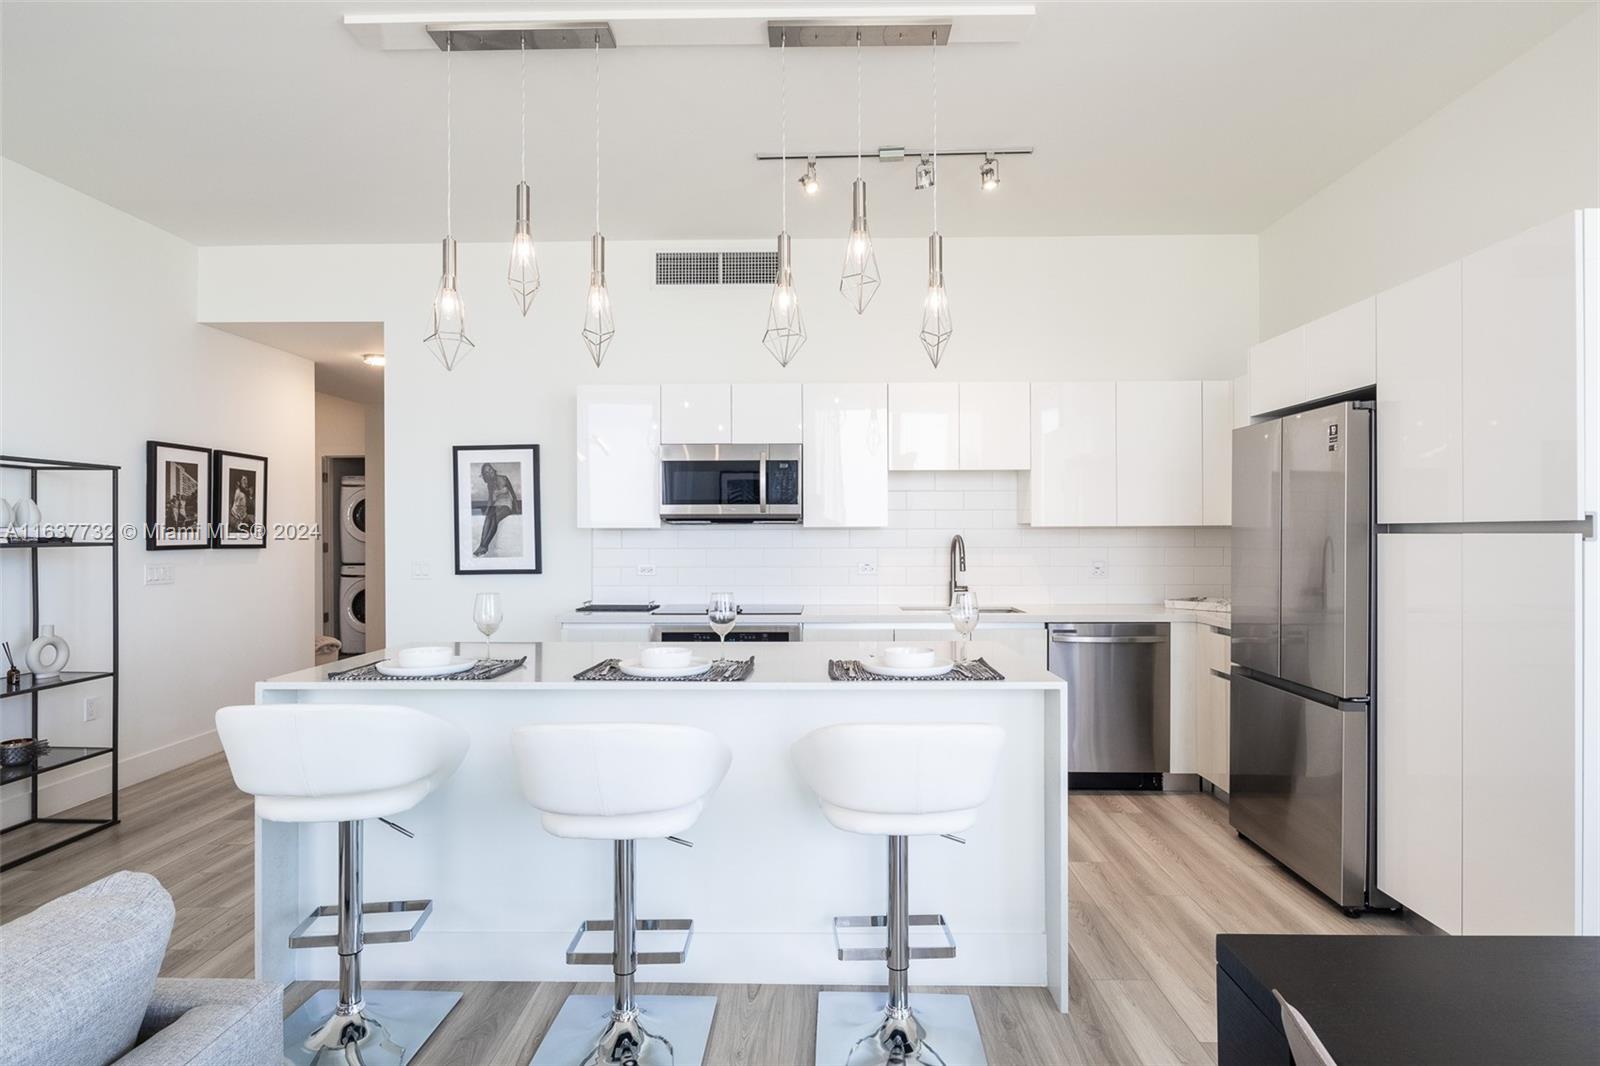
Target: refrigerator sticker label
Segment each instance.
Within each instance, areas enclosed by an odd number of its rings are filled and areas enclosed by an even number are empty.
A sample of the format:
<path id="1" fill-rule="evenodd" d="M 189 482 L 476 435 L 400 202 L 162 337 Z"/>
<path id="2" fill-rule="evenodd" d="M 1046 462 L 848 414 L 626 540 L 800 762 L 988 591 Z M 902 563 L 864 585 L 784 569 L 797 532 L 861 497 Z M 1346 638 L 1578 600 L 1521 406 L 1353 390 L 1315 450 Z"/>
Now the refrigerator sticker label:
<path id="1" fill-rule="evenodd" d="M 1328 426 L 1327 437 L 1327 452 L 1337 452 L 1339 445 L 1339 424 L 1335 423 Z"/>

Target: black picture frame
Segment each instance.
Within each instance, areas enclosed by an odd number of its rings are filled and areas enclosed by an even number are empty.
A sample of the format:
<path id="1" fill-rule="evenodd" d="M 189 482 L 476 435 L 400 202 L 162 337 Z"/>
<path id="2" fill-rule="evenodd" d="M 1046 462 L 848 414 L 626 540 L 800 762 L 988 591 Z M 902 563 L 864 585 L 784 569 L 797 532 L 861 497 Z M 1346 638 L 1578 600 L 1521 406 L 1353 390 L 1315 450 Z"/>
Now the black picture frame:
<path id="1" fill-rule="evenodd" d="M 504 445 L 457 445 L 452 448 L 452 519 L 454 551 L 454 570 L 457 575 L 500 574 L 542 574 L 542 513 L 540 495 L 540 446 L 536 444 L 508 444 Z M 511 494 L 517 509 L 494 517 L 497 531 L 508 517 L 523 518 L 516 528 L 522 533 L 515 556 L 491 555 L 484 549 L 483 527 L 475 525 L 474 492 L 477 486 L 472 471 L 475 458 L 478 465 L 495 461 L 503 464 L 524 463 L 513 485 L 507 475 L 500 475 L 507 483 L 494 491 Z M 488 523 L 489 490 L 486 484 L 480 513 Z M 530 515 L 532 529 L 531 550 L 526 532 Z M 490 532 L 489 538 L 491 545 L 499 540 L 499 532 Z M 467 555 L 463 554 L 463 531 L 469 544 Z M 463 470 L 467 471 L 467 484 L 463 484 Z M 502 558 L 510 565 L 495 565 Z"/>
<path id="2" fill-rule="evenodd" d="M 222 449 L 214 449 L 212 453 L 211 532 L 211 548 L 222 550 L 232 549 L 263 550 L 267 544 L 268 466 L 268 457 Z M 236 537 L 231 528 L 232 517 L 230 494 L 224 490 L 225 458 L 245 460 L 250 464 L 259 464 L 259 486 L 256 511 L 250 537 Z"/>
<path id="3" fill-rule="evenodd" d="M 212 452 L 210 448 L 147 439 L 145 542 L 146 550 L 203 550 L 210 547 L 212 468 Z M 176 464 L 191 458 L 196 469 L 194 473 L 181 472 L 185 483 L 192 481 L 194 485 L 193 500 L 188 492 L 164 492 L 170 471 L 161 464 Z M 193 511 L 193 525 L 168 526 L 166 509 L 174 499 L 184 501 L 184 509 Z M 193 536 L 173 535 L 174 529 L 193 529 Z M 199 499 L 203 491 L 207 499 Z"/>

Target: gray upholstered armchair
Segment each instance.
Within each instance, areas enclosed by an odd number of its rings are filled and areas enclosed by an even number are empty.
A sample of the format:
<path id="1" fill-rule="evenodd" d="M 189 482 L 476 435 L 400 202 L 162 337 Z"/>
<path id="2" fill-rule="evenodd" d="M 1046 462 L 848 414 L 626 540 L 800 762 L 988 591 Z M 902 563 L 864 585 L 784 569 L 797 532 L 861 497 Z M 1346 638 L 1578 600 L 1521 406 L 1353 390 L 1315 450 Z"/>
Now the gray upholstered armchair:
<path id="1" fill-rule="evenodd" d="M 282 1061 L 282 986 L 244 980 L 157 979 L 175 914 L 171 898 L 155 878 L 147 874 L 122 871 L 61 897 L 0 928 L 0 1066 L 102 1066 L 113 1062 L 129 1066 L 275 1066 Z"/>

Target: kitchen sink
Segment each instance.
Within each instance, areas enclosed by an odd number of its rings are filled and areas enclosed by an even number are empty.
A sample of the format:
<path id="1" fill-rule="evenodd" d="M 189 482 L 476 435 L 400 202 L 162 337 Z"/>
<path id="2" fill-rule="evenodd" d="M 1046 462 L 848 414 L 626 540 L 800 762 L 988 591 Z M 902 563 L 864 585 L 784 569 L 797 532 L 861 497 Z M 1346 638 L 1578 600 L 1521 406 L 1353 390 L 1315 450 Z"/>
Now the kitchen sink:
<path id="1" fill-rule="evenodd" d="M 1000 606 L 994 607 L 980 606 L 979 612 L 980 616 L 984 614 L 1016 614 L 1025 613 L 1023 608 L 1012 606 Z M 947 613 L 949 609 L 948 605 L 936 605 L 932 606 L 901 606 L 896 608 L 904 612 L 941 613 Z"/>

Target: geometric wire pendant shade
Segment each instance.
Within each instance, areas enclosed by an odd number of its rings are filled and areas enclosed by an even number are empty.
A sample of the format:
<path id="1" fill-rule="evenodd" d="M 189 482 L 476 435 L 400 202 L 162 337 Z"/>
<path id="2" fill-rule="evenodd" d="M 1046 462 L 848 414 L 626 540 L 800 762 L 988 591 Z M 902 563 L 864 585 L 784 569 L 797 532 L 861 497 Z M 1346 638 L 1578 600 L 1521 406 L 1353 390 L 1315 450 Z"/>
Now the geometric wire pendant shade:
<path id="1" fill-rule="evenodd" d="M 782 232 L 778 238 L 778 266 L 763 338 L 764 345 L 782 367 L 787 367 L 797 354 L 806 341 L 806 333 L 791 266 L 789 234 Z"/>
<path id="2" fill-rule="evenodd" d="M 942 260 L 942 236 L 936 232 L 929 237 L 928 287 L 925 296 L 919 338 L 933 366 L 939 366 L 953 334 L 953 329 L 943 275 Z"/>
<path id="3" fill-rule="evenodd" d="M 852 193 L 853 206 L 851 227 L 847 239 L 839 291 L 859 314 L 863 313 L 877 291 L 881 280 L 866 217 L 866 182 L 858 177 L 854 182 Z"/>
<path id="4" fill-rule="evenodd" d="M 447 370 L 453 370 L 475 347 L 468 335 L 465 307 L 458 290 L 456 267 L 456 242 L 448 235 L 443 242 L 443 266 L 432 309 L 432 330 L 423 342 Z"/>
<path id="5" fill-rule="evenodd" d="M 611 302 L 605 276 L 605 238 L 597 232 L 592 238 L 590 283 L 587 295 L 585 320 L 582 332 L 583 341 L 596 368 L 600 367 L 615 331 Z"/>
<path id="6" fill-rule="evenodd" d="M 517 184 L 517 216 L 515 232 L 507 274 L 508 284 L 524 316 L 526 316 L 539 289 L 541 280 L 539 266 L 531 232 L 530 208 L 531 200 L 530 187 L 525 181 Z"/>

